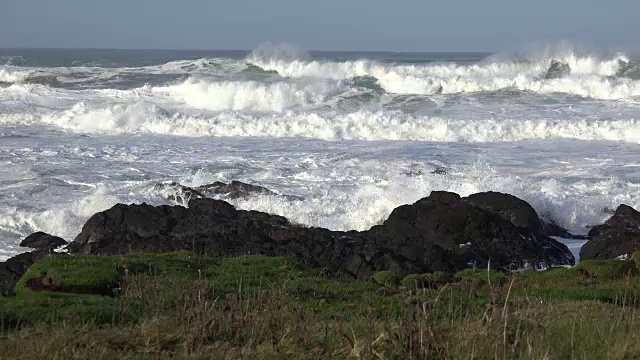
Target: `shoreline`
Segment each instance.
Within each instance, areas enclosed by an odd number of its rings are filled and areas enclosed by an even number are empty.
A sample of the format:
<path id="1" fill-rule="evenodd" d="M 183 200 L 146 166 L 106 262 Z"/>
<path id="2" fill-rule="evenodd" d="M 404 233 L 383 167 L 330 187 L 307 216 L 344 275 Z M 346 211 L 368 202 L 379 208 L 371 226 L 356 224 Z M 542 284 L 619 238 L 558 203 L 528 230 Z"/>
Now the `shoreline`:
<path id="1" fill-rule="evenodd" d="M 639 317 L 633 315 L 640 303 L 640 245 L 630 241 L 640 234 L 640 212 L 621 204 L 606 223 L 592 228 L 587 239 L 569 241 L 587 243 L 580 252 L 588 258 L 576 265 L 569 247 L 551 238 L 547 232 L 566 233 L 564 229 L 541 222 L 531 205 L 513 196 L 496 192 L 478 193 L 465 198 L 453 193 L 435 192 L 413 204 L 400 206 L 383 223 L 365 231 L 335 231 L 292 224 L 285 218 L 255 211 L 241 211 L 226 203 L 192 191 L 188 207 L 119 204 L 90 218 L 73 242 L 43 233 L 30 234 L 21 244 L 38 250 L 16 256 L 0 266 L 0 346 L 6 359 L 30 359 L 43 355 L 59 358 L 89 358 L 99 352 L 106 358 L 136 357 L 202 359 L 216 355 L 225 358 L 299 358 L 310 359 L 395 356 L 405 359 L 445 358 L 465 359 L 471 352 L 480 358 L 494 358 L 497 350 L 507 358 L 588 358 L 636 358 L 640 353 L 635 347 L 622 346 L 638 340 Z M 516 264 L 535 264 L 527 271 L 518 271 Z M 52 252 L 66 245 L 68 255 Z M 621 251 L 634 251 L 625 257 L 615 256 Z"/>

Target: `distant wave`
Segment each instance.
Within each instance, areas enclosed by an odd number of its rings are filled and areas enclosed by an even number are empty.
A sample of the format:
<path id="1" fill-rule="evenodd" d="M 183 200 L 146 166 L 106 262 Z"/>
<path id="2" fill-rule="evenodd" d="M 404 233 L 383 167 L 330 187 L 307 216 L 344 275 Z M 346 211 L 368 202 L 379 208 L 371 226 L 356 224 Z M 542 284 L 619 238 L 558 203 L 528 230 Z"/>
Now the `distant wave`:
<path id="1" fill-rule="evenodd" d="M 346 81 L 355 86 L 360 86 L 394 95 L 425 95 L 479 93 L 490 93 L 505 90 L 512 90 L 545 94 L 561 93 L 589 98 L 608 100 L 630 99 L 640 96 L 640 64 L 632 62 L 622 54 L 607 58 L 572 53 L 547 55 L 525 59 L 502 60 L 491 58 L 479 63 L 456 63 L 452 62 L 411 64 L 379 62 L 374 60 L 338 61 L 311 60 L 305 57 L 298 59 L 295 54 L 270 53 L 263 50 L 254 53 L 244 60 L 218 58 L 174 61 L 159 65 L 138 67 L 110 68 L 82 67 L 60 68 L 32 68 L 12 66 L 0 66 L 0 83 L 13 84 L 35 83 L 54 87 L 85 88 L 135 88 L 149 83 L 153 86 L 165 85 L 191 76 L 208 76 L 220 80 L 249 80 L 258 82 L 284 78 L 297 79 Z M 565 65 L 571 70 L 567 76 L 549 78 L 545 76 L 554 60 Z"/>
<path id="2" fill-rule="evenodd" d="M 388 93 L 399 94 L 447 94 L 489 92 L 510 89 L 540 93 L 563 93 L 600 99 L 620 99 L 640 96 L 640 82 L 636 81 L 640 75 L 640 65 L 630 62 L 623 54 L 610 59 L 601 60 L 595 57 L 580 57 L 574 54 L 569 54 L 562 57 L 533 59 L 526 61 L 487 62 L 476 64 L 441 63 L 437 64 L 389 64 L 368 60 L 337 62 L 310 60 L 284 60 L 266 58 L 250 57 L 250 62 L 264 69 L 276 71 L 282 76 L 294 78 L 308 77 L 338 80 L 367 77 L 377 79 L 377 83 Z M 566 64 L 571 70 L 569 77 L 545 79 L 545 75 L 554 60 Z"/>
<path id="3" fill-rule="evenodd" d="M 135 67 L 122 67 L 118 68 L 81 66 L 75 67 L 24 67 L 8 65 L 0 65 L 0 83 L 13 84 L 38 84 L 63 88 L 110 88 L 122 88 L 121 84 L 126 84 L 126 88 L 134 88 L 142 86 L 147 82 L 151 82 L 156 85 L 180 78 L 172 75 L 182 75 L 183 78 L 195 75 L 207 75 L 224 77 L 243 72 L 252 73 L 252 69 L 257 70 L 263 74 L 268 73 L 273 73 L 273 71 L 262 70 L 258 67 L 239 60 L 217 58 L 213 59 L 202 58 L 194 60 L 178 60 L 159 65 Z"/>
<path id="4" fill-rule="evenodd" d="M 272 49 L 260 49 L 249 56 L 246 61 L 267 70 L 277 71 L 281 76 L 293 78 L 318 78 L 340 80 L 364 78 L 375 78 L 378 85 L 388 93 L 397 94 L 417 94 L 421 95 L 493 92 L 509 89 L 539 93 L 563 93 L 600 99 L 620 99 L 640 96 L 640 64 L 632 62 L 623 54 L 605 57 L 587 54 L 580 54 L 571 50 L 546 51 L 538 54 L 531 54 L 527 57 L 493 56 L 479 63 L 461 63 L 449 62 L 412 64 L 380 62 L 367 59 L 348 61 L 334 61 L 312 60 L 305 56 L 297 57 L 297 53 L 276 46 Z M 550 66 L 555 62 L 566 65 L 571 71 L 566 77 L 554 78 L 545 78 Z"/>

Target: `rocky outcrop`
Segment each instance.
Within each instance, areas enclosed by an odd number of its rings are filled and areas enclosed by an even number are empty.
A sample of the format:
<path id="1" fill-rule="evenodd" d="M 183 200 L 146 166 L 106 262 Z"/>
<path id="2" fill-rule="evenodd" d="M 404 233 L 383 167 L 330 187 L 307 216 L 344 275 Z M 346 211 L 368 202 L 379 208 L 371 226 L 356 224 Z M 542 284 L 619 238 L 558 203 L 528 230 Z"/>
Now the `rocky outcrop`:
<path id="1" fill-rule="evenodd" d="M 538 266 L 570 265 L 575 262 L 567 247 L 543 234 L 537 214 L 526 202 L 510 195 L 490 192 L 473 195 L 467 198 L 461 198 L 456 194 L 445 192 L 433 192 L 430 196 L 415 203 L 397 208 L 381 226 L 376 226 L 369 231 L 378 242 L 391 248 L 394 254 L 406 256 L 413 261 L 423 261 L 423 265 L 433 270 L 444 271 L 457 270 L 472 266 L 483 267 L 489 266 L 502 270 L 511 270 L 529 265 Z"/>
<path id="2" fill-rule="evenodd" d="M 167 199 L 186 204 L 192 199 L 223 197 L 227 199 L 233 199 L 244 198 L 256 195 L 260 195 L 281 196 L 289 199 L 296 200 L 301 198 L 291 195 L 282 195 L 261 186 L 246 183 L 238 181 L 233 181 L 229 183 L 217 182 L 196 187 L 188 187 L 175 182 L 161 183 L 154 186 L 155 190 L 158 191 L 170 192 Z"/>
<path id="3" fill-rule="evenodd" d="M 465 199 L 453 193 L 435 192 L 415 203 L 396 208 L 384 223 L 364 232 L 343 232 L 297 225 L 282 217 L 259 212 L 238 210 L 224 201 L 202 198 L 191 199 L 188 208 L 178 206 L 120 205 L 92 216 L 69 247 L 72 252 L 84 254 L 122 254 L 134 251 L 156 252 L 177 251 L 193 251 L 215 255 L 229 255 L 252 254 L 291 256 L 303 265 L 325 269 L 331 273 L 344 274 L 358 278 L 367 278 L 373 271 L 390 270 L 400 274 L 445 271 L 450 272 L 473 266 L 485 267 L 489 265 L 495 269 L 506 270 L 518 268 L 527 264 L 544 266 L 573 264 L 574 260 L 568 248 L 543 234 L 540 221 L 535 212 L 527 203 L 512 196 L 498 193 L 478 194 Z"/>
<path id="4" fill-rule="evenodd" d="M 613 259 L 621 256 L 630 255 L 635 251 L 640 250 L 640 213 L 631 207 L 626 205 L 620 205 L 616 210 L 613 216 L 602 225 L 593 227 L 589 232 L 588 237 L 589 241 L 581 248 L 580 255 L 580 259 Z"/>
<path id="5" fill-rule="evenodd" d="M 530 205 L 514 196 L 494 192 L 482 193 L 463 198 L 456 194 L 447 192 L 435 192 L 413 204 L 397 207 L 384 222 L 366 231 L 334 231 L 295 224 L 283 217 L 255 211 L 238 210 L 225 201 L 206 198 L 192 197 L 187 206 L 118 205 L 94 215 L 87 221 L 79 235 L 66 247 L 71 254 L 100 255 L 118 255 L 133 252 L 162 252 L 189 251 L 215 256 L 232 256 L 252 254 L 292 257 L 302 265 L 324 269 L 327 273 L 363 279 L 378 271 L 391 271 L 399 275 L 441 271 L 450 273 L 473 266 L 507 271 L 527 266 L 574 265 L 574 259 L 567 247 L 547 236 L 544 224 Z M 0 282 L 3 293 L 10 291 L 29 266 L 62 244 L 63 240 L 43 233 L 36 233 L 24 240 L 23 245 L 39 248 L 38 251 L 19 255 L 0 265 Z M 626 224 L 630 221 L 613 217 L 608 226 Z M 34 286 L 48 287 L 46 279 Z M 628 213 L 622 208 L 621 216 Z"/>
<path id="6" fill-rule="evenodd" d="M 551 61 L 550 65 L 545 74 L 544 79 L 556 79 L 566 77 L 570 75 L 571 71 L 569 64 L 555 59 Z"/>
<path id="7" fill-rule="evenodd" d="M 292 256 L 304 265 L 346 272 L 357 277 L 363 269 L 350 266 L 350 258 L 357 250 L 363 250 L 362 237 L 356 237 L 348 241 L 346 233 L 333 232 L 325 229 L 309 228 L 292 224 L 285 218 L 255 211 L 247 211 L 237 210 L 225 201 L 210 199 L 192 199 L 188 208 L 179 206 L 117 205 L 90 218 L 74 241 L 68 247 L 71 252 L 85 254 L 123 254 L 134 251 L 153 252 L 184 251 L 192 251 L 215 256 L 227 256 L 253 254 Z"/>

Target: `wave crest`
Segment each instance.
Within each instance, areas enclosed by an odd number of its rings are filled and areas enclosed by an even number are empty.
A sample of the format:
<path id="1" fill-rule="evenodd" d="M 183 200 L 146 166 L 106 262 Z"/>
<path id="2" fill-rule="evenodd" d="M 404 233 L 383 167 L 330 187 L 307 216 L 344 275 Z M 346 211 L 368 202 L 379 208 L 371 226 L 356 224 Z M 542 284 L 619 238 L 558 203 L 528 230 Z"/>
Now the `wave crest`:
<path id="1" fill-rule="evenodd" d="M 339 84 L 328 82 L 299 83 L 283 82 L 275 82 L 267 83 L 252 81 L 212 81 L 205 79 L 198 79 L 192 78 L 180 84 L 171 86 L 155 88 L 152 90 L 158 94 L 165 94 L 190 106 L 196 108 L 216 111 L 231 110 L 243 110 L 265 112 L 280 112 L 300 106 L 319 104 L 325 102 L 331 95 L 339 89 Z"/>
<path id="2" fill-rule="evenodd" d="M 471 64 L 447 63 L 405 64 L 383 63 L 371 60 L 359 60 L 342 62 L 298 59 L 284 59 L 280 57 L 250 56 L 247 61 L 252 64 L 268 71 L 274 71 L 282 76 L 292 78 L 314 78 L 340 80 L 359 78 L 376 78 L 377 82 L 386 92 L 394 94 L 415 94 L 422 95 L 491 92 L 511 89 L 541 93 L 563 93 L 600 99 L 619 99 L 640 96 L 640 83 L 633 79 L 619 77 L 621 71 L 632 73 L 636 71 L 636 67 L 628 68 L 629 59 L 621 53 L 605 60 L 595 56 L 567 53 L 550 55 L 546 54 L 540 57 L 523 60 L 514 60 L 500 61 L 488 59 L 484 62 Z M 571 73 L 565 77 L 544 79 L 553 61 L 568 65 Z"/>
<path id="3" fill-rule="evenodd" d="M 636 120 L 525 120 L 455 120 L 436 117 L 413 116 L 394 111 L 360 111 L 344 114 L 321 115 L 316 113 L 251 114 L 232 112 L 223 112 L 207 117 L 168 112 L 154 104 L 141 102 L 133 104 L 120 104 L 103 107 L 94 107 L 81 103 L 68 110 L 51 114 L 24 116 L 0 116 L 0 124 L 34 124 L 47 125 L 76 132 L 105 134 L 142 133 L 184 136 L 302 138 L 309 138 L 333 141 L 338 140 L 385 140 L 451 142 L 509 142 L 527 140 L 563 139 L 617 141 L 635 143 L 640 143 L 640 121 Z"/>

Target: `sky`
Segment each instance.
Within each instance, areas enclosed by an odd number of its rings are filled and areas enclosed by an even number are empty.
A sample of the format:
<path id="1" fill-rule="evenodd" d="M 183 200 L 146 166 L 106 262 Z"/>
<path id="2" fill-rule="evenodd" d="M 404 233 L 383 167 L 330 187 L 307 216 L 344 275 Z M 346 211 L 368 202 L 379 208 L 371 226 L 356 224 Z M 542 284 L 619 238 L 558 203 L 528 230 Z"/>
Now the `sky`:
<path id="1" fill-rule="evenodd" d="M 0 47 L 183 49 L 252 49 L 265 42 L 290 44 L 308 50 L 461 51 L 496 51 L 515 48 L 529 44 L 568 42 L 600 47 L 635 47 L 640 29 L 640 1 L 634 0 L 324 0 L 119 0 L 100 1 L 79 0 L 0 0 Z"/>

